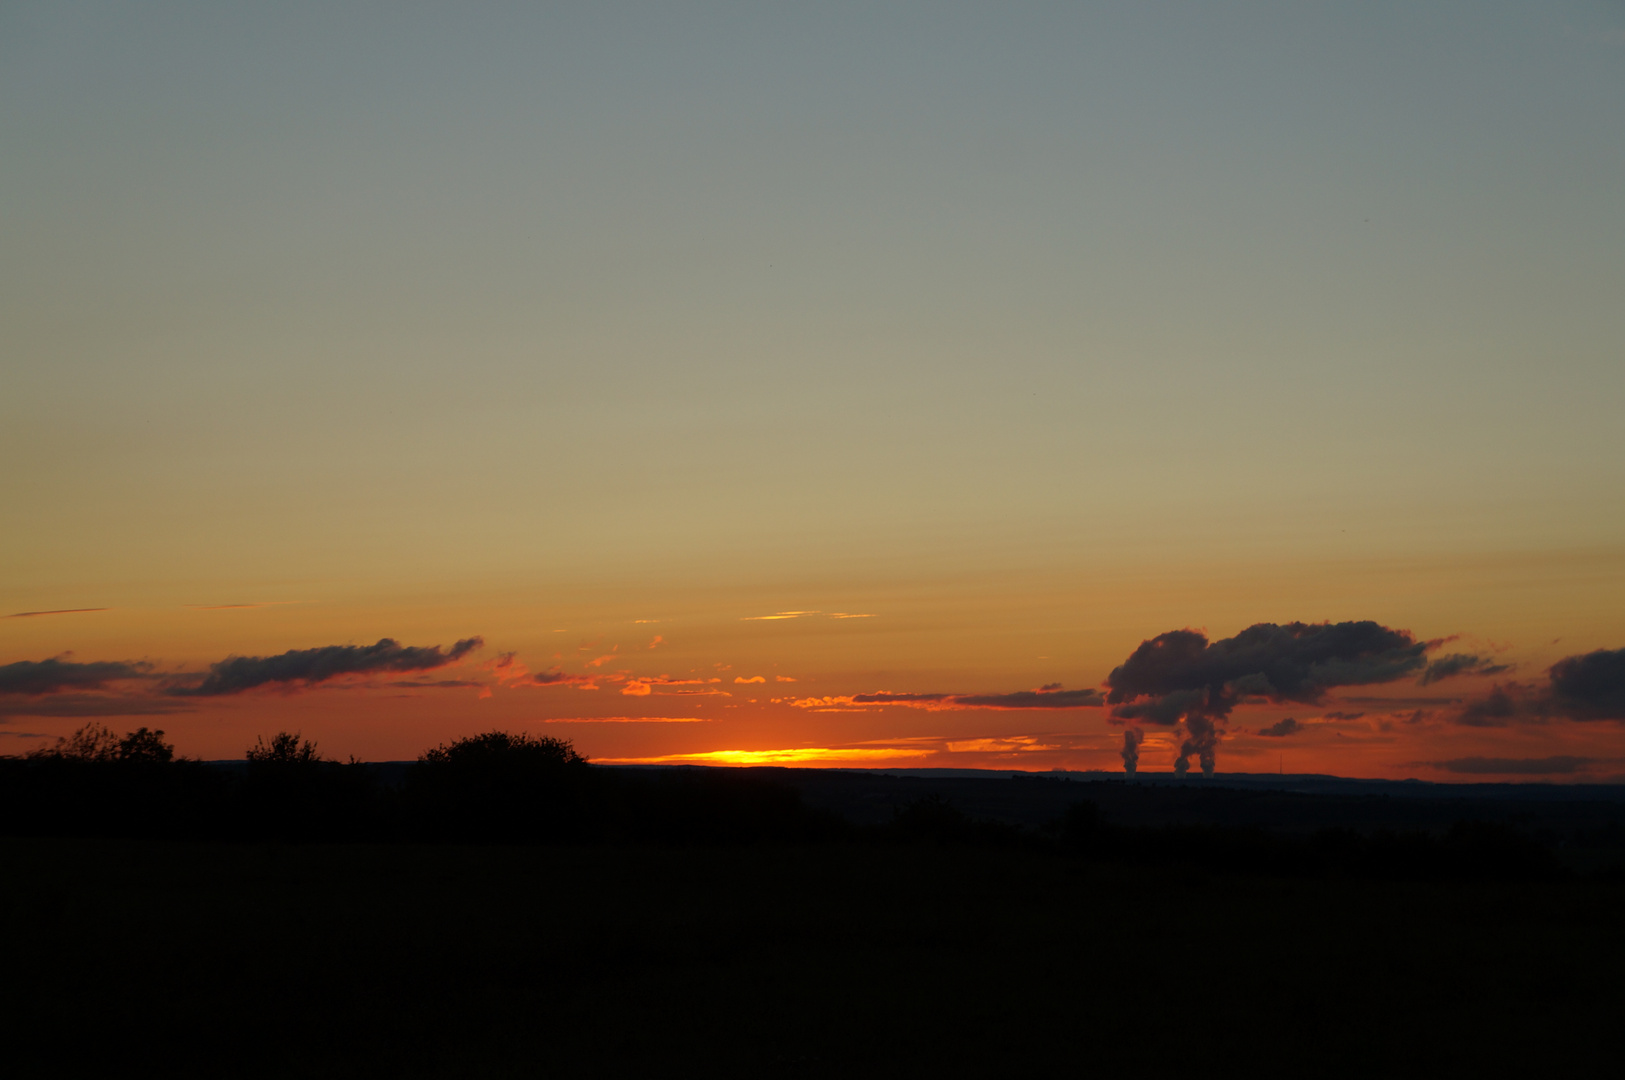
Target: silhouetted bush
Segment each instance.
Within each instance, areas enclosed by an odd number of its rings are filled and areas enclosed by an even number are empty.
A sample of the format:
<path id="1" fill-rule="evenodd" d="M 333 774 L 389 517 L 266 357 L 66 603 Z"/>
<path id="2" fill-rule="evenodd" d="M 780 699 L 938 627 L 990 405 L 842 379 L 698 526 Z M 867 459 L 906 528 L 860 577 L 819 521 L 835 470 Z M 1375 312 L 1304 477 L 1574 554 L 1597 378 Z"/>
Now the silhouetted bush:
<path id="1" fill-rule="evenodd" d="M 174 761 L 173 747 L 162 740 L 163 732 L 141 728 L 121 738 L 103 725 L 90 722 L 71 735 L 20 758 L 0 758 L 0 827 L 13 834 L 139 836 L 194 835 L 220 823 L 222 777 L 199 762 Z"/>
<path id="2" fill-rule="evenodd" d="M 501 841 L 531 842 L 586 839 L 594 831 L 591 811 L 596 778 L 568 741 L 494 731 L 444 744 L 423 754 L 409 772 L 404 797 L 408 829 L 415 835 L 480 842 Z"/>
<path id="3" fill-rule="evenodd" d="M 257 737 L 255 746 L 246 751 L 246 759 L 251 768 L 294 768 L 310 766 L 322 760 L 317 753 L 316 744 L 307 739 L 302 742 L 298 733 L 279 732 L 268 742 L 261 736 Z"/>
<path id="4" fill-rule="evenodd" d="M 174 746 L 163 741 L 164 730 L 152 731 L 145 727 L 140 727 L 119 741 L 116 753 L 117 759 L 122 762 L 155 765 L 170 764 L 174 757 Z"/>
<path id="5" fill-rule="evenodd" d="M 245 773 L 237 791 L 236 826 L 243 838 L 295 841 L 363 840 L 382 834 L 386 827 L 380 795 L 366 766 L 355 762 L 343 764 L 321 758 L 314 743 L 296 733 L 280 732 L 267 741 L 261 736 L 245 755 Z"/>

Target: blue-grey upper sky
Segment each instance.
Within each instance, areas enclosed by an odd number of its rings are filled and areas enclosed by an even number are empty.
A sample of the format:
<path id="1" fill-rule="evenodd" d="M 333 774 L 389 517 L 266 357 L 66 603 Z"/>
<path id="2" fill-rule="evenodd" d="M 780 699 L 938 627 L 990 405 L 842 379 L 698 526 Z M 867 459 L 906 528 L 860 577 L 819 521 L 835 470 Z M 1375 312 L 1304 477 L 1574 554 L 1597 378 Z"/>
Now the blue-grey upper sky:
<path id="1" fill-rule="evenodd" d="M 703 567 L 894 555 L 972 571 L 1013 559 L 1198 559 L 1228 552 L 1310 555 L 1619 548 L 1625 523 L 1625 7 L 1618 3 L 491 4 L 48 3 L 0 5 L 0 487 L 9 589 L 19 607 L 104 602 L 108 590 L 376 575 L 382 581 L 606 573 L 611 566 Z"/>

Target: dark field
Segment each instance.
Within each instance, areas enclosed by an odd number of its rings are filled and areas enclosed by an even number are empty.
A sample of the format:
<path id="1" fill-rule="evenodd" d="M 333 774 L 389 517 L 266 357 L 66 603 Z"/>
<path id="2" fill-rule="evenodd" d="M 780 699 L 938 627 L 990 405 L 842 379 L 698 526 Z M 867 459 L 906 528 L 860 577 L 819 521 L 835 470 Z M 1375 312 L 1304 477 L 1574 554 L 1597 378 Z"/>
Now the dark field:
<path id="1" fill-rule="evenodd" d="M 1134 866 L 1018 847 L 847 842 L 682 848 L 224 844 L 136 839 L 13 838 L 0 840 L 0 911 L 9 935 L 0 993 L 9 1075 L 59 1075 L 99 1067 L 127 1075 L 639 1075 L 860 1076 L 1185 1073 L 1223 1067 L 1271 1074 L 1472 1076 L 1600 1071 L 1620 1056 L 1625 887 L 1596 880 L 1436 882 L 1232 876 L 1170 863 Z"/>

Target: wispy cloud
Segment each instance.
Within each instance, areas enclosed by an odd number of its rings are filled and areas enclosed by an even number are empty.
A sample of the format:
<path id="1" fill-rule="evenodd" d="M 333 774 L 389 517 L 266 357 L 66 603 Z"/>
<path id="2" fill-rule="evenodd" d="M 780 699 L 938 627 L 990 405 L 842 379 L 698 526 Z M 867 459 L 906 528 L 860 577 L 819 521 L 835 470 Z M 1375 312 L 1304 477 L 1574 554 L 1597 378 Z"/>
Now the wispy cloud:
<path id="1" fill-rule="evenodd" d="M 575 675 L 555 670 L 528 675 L 509 684 L 516 687 L 536 687 L 575 686 L 584 690 L 596 690 L 600 681 L 616 681 L 619 676 L 609 675 Z"/>
<path id="2" fill-rule="evenodd" d="M 1491 676 L 1512 671 L 1512 665 L 1495 663 L 1491 658 L 1473 654 L 1450 654 L 1430 662 L 1417 681 L 1419 685 L 1428 685 L 1453 677 L 1474 675 Z"/>
<path id="3" fill-rule="evenodd" d="M 964 740 L 949 741 L 944 744 L 948 751 L 956 753 L 1018 753 L 1055 750 L 1062 747 L 1041 742 L 1034 736 L 1019 735 L 1015 736 L 993 737 Z"/>
<path id="4" fill-rule="evenodd" d="M 602 716 L 600 717 L 574 717 L 552 718 L 541 721 L 546 724 L 570 724 L 673 723 L 710 723 L 710 718 L 700 717 L 632 716 Z"/>
<path id="5" fill-rule="evenodd" d="M 303 603 L 298 601 L 265 601 L 263 602 L 230 603 L 206 605 L 196 604 L 185 605 L 186 607 L 197 610 L 225 610 L 252 609 L 273 606 L 285 606 Z"/>
<path id="6" fill-rule="evenodd" d="M 822 616 L 832 619 L 863 619 L 876 617 L 873 613 L 825 612 L 817 610 L 792 610 L 757 616 L 745 617 L 740 621 L 775 621 Z"/>
<path id="7" fill-rule="evenodd" d="M 183 700 L 149 694 L 106 694 L 69 692 L 35 697 L 0 695 L 0 718 L 14 716 L 77 718 L 164 715 L 191 712 L 197 707 Z"/>
<path id="8" fill-rule="evenodd" d="M 620 692 L 625 696 L 646 696 L 656 692 L 656 687 L 700 687 L 721 682 L 721 678 L 673 678 L 665 674 L 658 676 L 643 676 L 630 678 Z M 673 694 L 698 694 L 731 696 L 722 691 L 713 689 L 697 690 L 678 689 Z"/>
<path id="9" fill-rule="evenodd" d="M 8 618 L 30 618 L 54 615 L 101 612 L 113 609 L 105 607 L 93 607 L 91 608 L 67 609 L 59 609 L 19 612 L 4 616 Z"/>
<path id="10" fill-rule="evenodd" d="M 1284 737 L 1299 733 L 1304 729 L 1305 725 L 1291 717 L 1287 717 L 1272 725 L 1259 729 L 1257 735 L 1271 737 Z"/>
<path id="11" fill-rule="evenodd" d="M 846 710 L 886 706 L 894 706 L 932 711 L 977 710 L 1066 709 L 1101 706 L 1105 700 L 1098 689 L 1065 690 L 1059 684 L 1051 684 L 1038 689 L 999 694 L 914 693 L 882 691 L 864 694 L 796 699 L 789 702 L 796 707 L 817 711 Z"/>

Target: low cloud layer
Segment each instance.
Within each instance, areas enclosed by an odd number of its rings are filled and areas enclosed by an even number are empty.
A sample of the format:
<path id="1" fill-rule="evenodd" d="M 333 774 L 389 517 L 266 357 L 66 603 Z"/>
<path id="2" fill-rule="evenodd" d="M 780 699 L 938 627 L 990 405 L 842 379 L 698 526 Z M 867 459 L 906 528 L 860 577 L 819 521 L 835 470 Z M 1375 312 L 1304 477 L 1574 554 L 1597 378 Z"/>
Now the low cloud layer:
<path id="1" fill-rule="evenodd" d="M 66 692 L 37 696 L 0 696 L 0 719 L 15 716 L 75 718 L 164 715 L 193 711 L 194 705 L 171 698 L 155 696 L 149 693 L 131 694 L 105 694 L 85 692 Z"/>
<path id="2" fill-rule="evenodd" d="M 171 688 L 170 693 L 180 696 L 204 697 L 234 695 L 263 685 L 315 685 L 341 676 L 436 669 L 454 662 L 483 645 L 483 638 L 473 637 L 456 642 L 452 648 L 404 646 L 387 637 L 370 646 L 332 646 L 288 651 L 272 657 L 230 657 L 211 666 L 205 678 L 196 686 Z"/>
<path id="3" fill-rule="evenodd" d="M 0 693 L 37 696 L 69 691 L 102 690 L 110 682 L 147 677 L 151 670 L 151 664 L 135 662 L 100 662 L 78 663 L 59 658 L 38 661 L 21 661 L 0 667 Z"/>
<path id="4" fill-rule="evenodd" d="M 1285 737 L 1301 732 L 1305 726 L 1294 718 L 1288 717 L 1272 725 L 1260 729 L 1257 734 L 1268 737 Z"/>
<path id="5" fill-rule="evenodd" d="M 939 710 L 962 709 L 1015 710 L 1020 709 L 1063 709 L 1102 706 L 1105 700 L 1101 692 L 1094 688 L 1063 690 L 1058 683 L 1040 689 L 1001 694 L 894 693 L 884 692 L 854 695 L 848 700 L 855 705 L 892 705 Z"/>

